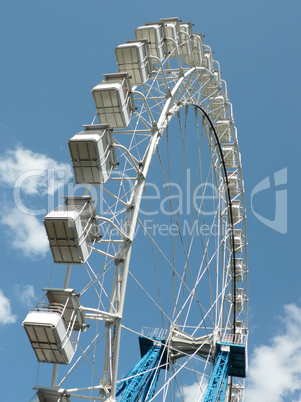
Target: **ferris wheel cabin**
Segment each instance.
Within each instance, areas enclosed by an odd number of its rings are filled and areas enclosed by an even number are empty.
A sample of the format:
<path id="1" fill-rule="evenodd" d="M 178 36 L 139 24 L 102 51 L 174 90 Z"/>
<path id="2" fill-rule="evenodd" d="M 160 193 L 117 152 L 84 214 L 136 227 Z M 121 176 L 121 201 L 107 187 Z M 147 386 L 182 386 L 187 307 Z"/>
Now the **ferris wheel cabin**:
<path id="1" fill-rule="evenodd" d="M 164 24 L 165 37 L 166 43 L 166 49 L 169 54 L 170 52 L 170 57 L 176 57 L 177 55 L 174 51 L 175 47 L 175 43 L 180 43 L 178 35 L 179 31 L 179 18 L 175 17 L 177 18 L 166 18 L 160 19 Z"/>
<path id="2" fill-rule="evenodd" d="M 201 34 L 193 34 L 191 39 L 192 45 L 192 49 L 190 53 L 188 51 L 187 53 L 184 57 L 184 63 L 187 65 L 191 65 L 195 64 L 197 67 L 201 66 L 203 61 L 204 56 L 203 49 L 204 51 L 203 35 Z M 182 31 L 182 26 L 181 29 Z"/>
<path id="3" fill-rule="evenodd" d="M 230 145 L 224 146 L 222 148 L 223 156 L 226 167 L 227 168 L 234 168 L 236 165 L 236 160 L 235 149 L 233 144 L 228 144 Z"/>
<path id="4" fill-rule="evenodd" d="M 190 41 L 190 39 L 193 35 L 192 26 L 191 22 L 180 22 L 179 25 L 179 35 L 180 51 L 180 55 L 184 57 L 184 64 L 185 62 L 185 57 L 187 57 L 191 58 L 192 51 L 192 47 Z"/>
<path id="5" fill-rule="evenodd" d="M 216 96 L 209 99 L 211 107 L 211 117 L 213 120 L 218 119 L 225 119 L 226 115 L 225 114 L 226 107 L 225 109 L 226 104 L 224 96 L 220 95 L 221 96 Z"/>
<path id="6" fill-rule="evenodd" d="M 228 179 L 228 183 L 231 196 L 236 196 L 239 192 L 239 180 L 237 172 L 232 172 L 234 173 L 229 174 Z"/>
<path id="7" fill-rule="evenodd" d="M 146 39 L 143 39 L 139 41 L 132 40 L 120 45 L 115 48 L 115 54 L 119 72 L 127 72 L 130 78 L 132 85 L 139 85 L 145 83 L 148 79 L 151 71 L 149 57 L 149 53 L 148 44 Z"/>
<path id="8" fill-rule="evenodd" d="M 235 261 L 235 269 L 236 281 L 238 282 L 242 282 L 243 280 L 243 276 L 245 273 L 244 265 L 243 263 L 243 259 L 241 258 L 236 258 Z M 234 264 L 232 264 L 231 267 L 232 274 L 234 275 Z"/>
<path id="9" fill-rule="evenodd" d="M 231 139 L 231 121 L 226 119 L 224 120 L 218 120 L 215 124 L 215 129 L 220 142 L 221 143 L 229 143 Z"/>
<path id="10" fill-rule="evenodd" d="M 73 167 L 75 178 L 77 184 L 90 184 L 97 185 L 105 183 L 108 179 L 111 171 L 116 163 L 115 152 L 112 146 L 112 141 L 111 130 L 109 130 L 107 125 L 90 125 L 88 126 L 84 126 L 84 130 L 72 137 L 68 142 L 69 149 Z"/>
<path id="11" fill-rule="evenodd" d="M 163 22 L 159 21 L 161 22 L 148 23 L 135 29 L 135 34 L 136 40 L 147 40 L 149 44 L 149 51 L 152 56 L 157 57 L 161 62 L 164 58 L 166 53 L 166 46 Z"/>
<path id="12" fill-rule="evenodd" d="M 81 264 L 87 260 L 91 252 L 88 244 L 100 240 L 99 230 L 94 203 L 91 196 L 79 196 L 77 197 L 65 197 L 65 204 L 62 204 L 46 215 L 44 222 L 53 258 L 55 263 L 60 263 L 64 264 L 68 263 L 77 264 Z"/>
<path id="13" fill-rule="evenodd" d="M 84 317 L 78 297 L 73 289 L 45 289 L 48 302 L 42 302 L 37 304 L 28 314 L 22 324 L 25 329 L 34 351 L 39 362 L 63 364 L 67 364 L 71 361 L 76 349 L 76 341 L 71 337 L 73 330 L 78 332 L 86 330 L 86 326 Z"/>
<path id="14" fill-rule="evenodd" d="M 92 94 L 97 111 L 98 119 L 101 124 L 108 124 L 112 128 L 124 128 L 128 126 L 133 108 L 133 100 L 131 92 L 131 84 L 127 73 L 118 73 L 114 74 L 108 74 L 104 75 L 105 79 L 92 89 Z"/>

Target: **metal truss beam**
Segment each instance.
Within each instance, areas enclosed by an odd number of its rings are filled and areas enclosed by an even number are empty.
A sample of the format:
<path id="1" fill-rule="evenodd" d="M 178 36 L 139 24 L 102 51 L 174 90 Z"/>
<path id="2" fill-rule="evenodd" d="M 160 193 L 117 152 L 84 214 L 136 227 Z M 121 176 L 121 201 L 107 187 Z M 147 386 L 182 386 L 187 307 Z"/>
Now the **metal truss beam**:
<path id="1" fill-rule="evenodd" d="M 162 364 L 162 358 L 164 346 L 161 342 L 161 340 L 156 340 L 147 352 L 130 372 L 124 378 L 118 388 L 116 394 L 116 401 L 131 402 L 137 401 L 146 402 L 150 400 L 154 394 L 160 371 L 160 367 Z"/>
<path id="2" fill-rule="evenodd" d="M 213 402 L 224 401 L 225 394 L 228 375 L 228 365 L 229 359 L 230 349 L 228 350 L 221 350 L 218 355 L 215 362 L 213 373 L 212 373 L 204 400 L 204 402 Z"/>

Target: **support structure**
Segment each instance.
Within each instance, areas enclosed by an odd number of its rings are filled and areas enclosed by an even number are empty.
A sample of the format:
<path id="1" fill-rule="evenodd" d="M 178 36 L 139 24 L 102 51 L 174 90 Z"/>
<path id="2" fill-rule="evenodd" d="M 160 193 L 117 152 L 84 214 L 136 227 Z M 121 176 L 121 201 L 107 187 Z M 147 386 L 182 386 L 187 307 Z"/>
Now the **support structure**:
<path id="1" fill-rule="evenodd" d="M 164 356 L 164 339 L 156 338 L 152 340 L 140 337 L 139 339 L 142 358 L 128 374 L 124 378 L 118 388 L 116 394 L 116 401 L 138 401 L 147 402 L 153 397 L 161 368 L 165 368 L 166 360 Z M 144 353 L 146 348 L 149 348 L 145 354 Z"/>
<path id="2" fill-rule="evenodd" d="M 170 341 L 166 344 L 166 338 L 158 337 L 139 337 L 141 359 L 120 383 L 116 393 L 116 401 L 135 402 L 133 401 L 145 402 L 150 401 L 154 395 L 160 372 L 163 369 L 169 369 L 169 363 L 174 361 L 186 355 L 198 355 L 206 359 L 207 357 L 214 362 L 214 366 L 203 402 L 222 402 L 226 400 L 227 383 L 229 377 L 235 377 L 246 378 L 246 344 L 227 342 L 214 342 L 210 341 L 210 337 L 194 338 L 189 336 L 176 328 L 173 328 L 172 336 L 170 337 Z"/>
<path id="3" fill-rule="evenodd" d="M 214 370 L 210 380 L 204 400 L 204 402 L 224 401 L 225 394 L 228 375 L 228 364 L 229 360 L 230 348 L 226 350 L 221 350 L 218 355 L 214 366 Z"/>
<path id="4" fill-rule="evenodd" d="M 225 401 L 228 377 L 233 376 L 242 378 L 246 378 L 246 346 L 243 344 L 227 343 L 224 342 L 220 343 L 216 343 L 216 357 L 213 371 L 209 382 L 204 400 L 204 402 L 212 402 Z"/>

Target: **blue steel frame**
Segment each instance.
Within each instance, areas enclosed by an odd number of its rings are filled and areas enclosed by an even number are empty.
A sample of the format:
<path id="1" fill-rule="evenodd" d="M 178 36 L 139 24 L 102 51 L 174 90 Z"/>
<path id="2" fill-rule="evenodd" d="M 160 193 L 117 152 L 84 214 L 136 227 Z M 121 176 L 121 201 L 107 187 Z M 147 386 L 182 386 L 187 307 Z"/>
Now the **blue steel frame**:
<path id="1" fill-rule="evenodd" d="M 149 338 L 139 337 L 140 349 L 142 358 L 133 369 L 128 372 L 124 379 L 120 382 L 116 395 L 116 402 L 147 402 L 151 400 L 154 394 L 161 369 L 168 369 L 165 339 L 153 337 Z M 228 376 L 246 377 L 246 349 L 244 344 L 238 344 L 222 342 L 223 343 L 216 343 L 216 357 L 214 367 L 203 402 L 222 402 L 225 400 Z"/>
<path id="2" fill-rule="evenodd" d="M 147 402 L 153 397 L 161 369 L 166 367 L 166 359 L 164 355 L 165 344 L 165 340 L 160 338 L 152 338 L 152 340 L 140 338 L 140 347 L 142 356 L 141 360 L 137 363 L 133 369 L 129 371 L 119 386 L 116 393 L 116 401 L 120 402 L 122 401 L 131 402 L 136 401 Z M 145 354 L 145 348 L 149 348 L 148 349 Z"/>
<path id="3" fill-rule="evenodd" d="M 246 377 L 246 347 L 244 344 L 240 344 L 221 342 L 223 343 L 216 343 L 216 357 L 213 371 L 209 382 L 204 400 L 204 402 L 222 402 L 225 400 L 228 376 L 234 376 L 244 378 Z"/>
<path id="4" fill-rule="evenodd" d="M 228 366 L 230 350 L 228 351 L 220 351 L 217 357 L 214 367 L 213 373 L 212 373 L 204 400 L 204 402 L 223 401 L 225 396 L 227 382 L 228 374 Z"/>

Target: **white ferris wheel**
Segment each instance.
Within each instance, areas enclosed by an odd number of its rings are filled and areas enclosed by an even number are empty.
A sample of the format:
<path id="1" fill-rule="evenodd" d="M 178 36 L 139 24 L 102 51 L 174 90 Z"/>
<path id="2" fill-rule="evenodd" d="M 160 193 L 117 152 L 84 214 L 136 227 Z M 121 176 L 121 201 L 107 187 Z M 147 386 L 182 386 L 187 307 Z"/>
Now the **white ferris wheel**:
<path id="1" fill-rule="evenodd" d="M 52 369 L 48 383 L 36 384 L 33 400 L 50 402 L 93 401 L 242 401 L 247 367 L 247 262 L 244 191 L 237 134 L 226 84 L 221 75 L 219 63 L 213 59 L 211 48 L 204 44 L 202 34 L 193 33 L 192 24 L 182 22 L 177 18 L 165 18 L 157 22 L 148 23 L 135 29 L 135 38 L 115 48 L 118 72 L 104 75 L 104 79 L 92 89 L 99 124 L 87 125 L 68 141 L 75 179 L 74 186 L 62 205 L 47 214 L 44 221 L 54 262 L 51 282 L 42 301 L 29 312 L 23 324 L 39 363 L 41 372 Z"/>

